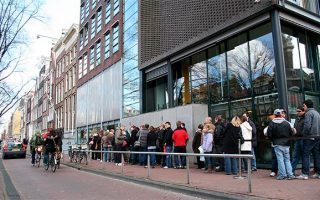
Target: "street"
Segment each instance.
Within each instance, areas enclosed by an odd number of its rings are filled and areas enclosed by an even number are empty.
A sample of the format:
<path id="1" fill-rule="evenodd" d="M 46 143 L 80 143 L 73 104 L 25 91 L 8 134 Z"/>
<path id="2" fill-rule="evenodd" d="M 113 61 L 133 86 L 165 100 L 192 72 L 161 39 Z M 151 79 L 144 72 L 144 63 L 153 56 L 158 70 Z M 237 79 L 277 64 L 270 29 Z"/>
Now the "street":
<path id="1" fill-rule="evenodd" d="M 45 171 L 43 167 L 38 168 L 34 167 L 30 164 L 30 158 L 25 159 L 12 159 L 4 160 L 0 159 L 12 182 L 21 199 L 25 200 L 58 199 L 64 200 L 73 199 L 137 199 L 141 200 L 146 199 L 194 199 L 195 197 L 188 196 L 181 194 L 162 190 L 146 186 L 142 186 L 134 183 L 122 181 L 90 173 L 85 172 L 62 165 L 58 170 L 54 173 L 49 170 Z M 7 184 L 8 180 L 4 183 Z M 15 197 L 11 199 L 16 199 Z"/>

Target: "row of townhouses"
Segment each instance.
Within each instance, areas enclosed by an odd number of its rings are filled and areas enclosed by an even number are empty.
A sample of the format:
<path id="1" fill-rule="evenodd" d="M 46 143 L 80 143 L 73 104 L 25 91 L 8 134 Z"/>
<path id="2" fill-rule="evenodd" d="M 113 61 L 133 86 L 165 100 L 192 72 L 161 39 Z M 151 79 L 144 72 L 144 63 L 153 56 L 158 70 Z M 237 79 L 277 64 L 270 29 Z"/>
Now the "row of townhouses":
<path id="1" fill-rule="evenodd" d="M 65 136 L 65 145 L 76 143 L 86 143 L 94 129 L 108 129 L 123 125 L 127 127 L 148 123 L 157 127 L 161 122 L 171 121 L 174 125 L 177 120 L 184 121 L 191 139 L 197 127 L 208 116 L 221 115 L 227 120 L 244 112 L 250 112 L 258 130 L 258 164 L 268 164 L 271 158 L 270 143 L 264 136 L 262 131 L 275 108 L 285 108 L 288 112 L 288 118 L 292 123 L 295 118 L 295 108 L 306 99 L 312 99 L 319 110 L 320 84 L 320 23 L 319 0 L 218 0 L 214 1 L 200 0 L 155 0 L 151 1 L 133 0 L 81 0 L 79 25 L 72 25 L 66 34 L 61 37 L 52 49 L 49 60 L 43 60 L 35 90 L 29 92 L 25 101 L 23 120 L 24 135 L 29 138 L 36 129 L 44 131 L 48 128 L 64 128 Z M 85 134 L 79 134 L 83 129 Z M 189 153 L 192 148 L 188 145 Z"/>

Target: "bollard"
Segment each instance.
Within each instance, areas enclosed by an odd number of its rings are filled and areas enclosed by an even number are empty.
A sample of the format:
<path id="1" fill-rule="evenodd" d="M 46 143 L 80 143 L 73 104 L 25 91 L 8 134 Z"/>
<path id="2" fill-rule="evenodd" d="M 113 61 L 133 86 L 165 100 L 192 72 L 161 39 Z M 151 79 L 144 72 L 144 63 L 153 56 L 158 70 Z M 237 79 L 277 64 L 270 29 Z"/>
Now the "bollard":
<path id="1" fill-rule="evenodd" d="M 187 167 L 186 165 L 187 169 L 187 184 L 190 184 L 190 173 L 189 160 L 189 156 L 186 156 L 186 163 Z"/>
<path id="2" fill-rule="evenodd" d="M 234 176 L 235 179 L 244 179 L 247 177 L 243 176 L 242 175 L 242 164 L 241 160 L 243 159 L 239 158 L 238 165 L 239 163 L 239 169 L 238 167 L 239 171 L 239 176 Z M 241 154 L 241 141 L 242 140 L 238 139 L 238 144 L 239 154 Z"/>
<path id="3" fill-rule="evenodd" d="M 251 193 L 252 192 L 251 177 L 251 172 L 252 174 L 251 169 L 251 159 L 249 158 L 247 158 L 247 162 L 248 174 L 248 192 Z"/>
<path id="4" fill-rule="evenodd" d="M 122 152 L 121 155 L 121 174 L 124 175 L 124 156 Z"/>
<path id="5" fill-rule="evenodd" d="M 148 171 L 148 175 L 147 176 L 149 180 L 151 172 L 150 169 L 150 154 L 147 154 L 148 158 L 147 156 L 147 163 Z"/>

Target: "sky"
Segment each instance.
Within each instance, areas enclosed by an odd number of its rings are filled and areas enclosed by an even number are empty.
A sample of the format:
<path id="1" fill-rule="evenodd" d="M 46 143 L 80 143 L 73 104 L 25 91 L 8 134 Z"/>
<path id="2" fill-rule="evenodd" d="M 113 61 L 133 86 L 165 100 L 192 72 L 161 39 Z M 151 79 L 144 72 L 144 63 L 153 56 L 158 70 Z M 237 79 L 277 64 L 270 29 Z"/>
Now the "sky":
<path id="1" fill-rule="evenodd" d="M 80 6 L 80 0 L 42 0 L 43 4 L 40 9 L 39 15 L 41 16 L 43 20 L 33 20 L 26 24 L 23 34 L 25 35 L 27 44 L 21 47 L 22 54 L 22 60 L 16 73 L 13 74 L 8 81 L 10 85 L 21 86 L 22 84 L 29 83 L 26 88 L 27 92 L 33 87 L 36 82 L 31 80 L 38 76 L 40 68 L 39 69 L 41 57 L 50 57 L 50 50 L 55 40 L 44 37 L 37 38 L 38 35 L 41 35 L 59 39 L 62 35 L 62 32 L 69 29 L 72 24 L 79 24 Z M 10 111 L 3 118 L 3 122 L 8 123 L 13 110 Z M 3 124 L 0 129 L 6 128 L 7 124 Z"/>

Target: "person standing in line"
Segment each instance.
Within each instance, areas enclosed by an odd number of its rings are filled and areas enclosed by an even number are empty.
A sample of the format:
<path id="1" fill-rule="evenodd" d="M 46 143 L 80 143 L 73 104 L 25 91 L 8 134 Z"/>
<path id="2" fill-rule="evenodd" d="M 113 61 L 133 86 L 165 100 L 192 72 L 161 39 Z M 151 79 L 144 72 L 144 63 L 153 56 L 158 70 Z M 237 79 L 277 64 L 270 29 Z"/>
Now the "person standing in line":
<path id="1" fill-rule="evenodd" d="M 140 147 L 139 151 L 142 152 L 147 152 L 147 136 L 149 132 L 149 124 L 144 124 L 146 125 L 142 125 L 141 128 L 138 133 L 138 137 L 140 137 Z M 139 160 L 140 166 L 144 166 L 147 165 L 147 158 L 146 154 L 140 154 L 139 156 Z"/>
<path id="2" fill-rule="evenodd" d="M 202 148 L 204 152 L 204 154 L 212 154 L 213 144 L 213 138 L 214 130 L 215 128 L 213 124 L 207 123 L 209 124 L 204 125 L 203 129 L 203 133 Z M 205 168 L 208 169 L 204 172 L 207 173 L 212 173 L 213 171 L 214 164 L 213 161 L 213 157 L 210 157 L 206 156 L 205 159 Z"/>
<path id="3" fill-rule="evenodd" d="M 239 142 L 238 142 L 241 138 L 240 133 L 241 129 L 240 127 L 241 121 L 239 117 L 238 116 L 234 116 L 231 121 L 231 122 L 227 124 L 224 134 L 224 136 L 222 150 L 224 154 L 238 154 L 239 152 L 238 146 Z M 238 173 L 238 163 L 237 158 L 224 157 L 225 165 L 225 171 L 226 175 L 232 175 L 230 174 L 237 175 Z"/>
<path id="4" fill-rule="evenodd" d="M 310 137 L 310 139 L 304 139 L 303 141 L 303 145 L 302 168 L 302 172 L 300 176 L 298 176 L 298 179 L 302 179 L 307 180 L 309 176 L 310 170 L 310 155 L 313 150 L 314 154 L 314 164 L 316 168 L 315 171 L 316 173 L 312 176 L 315 178 L 320 178 L 320 137 L 319 139 L 320 133 L 320 114 L 314 108 L 313 101 L 311 100 L 307 100 L 303 102 L 303 106 L 305 113 L 303 130 L 302 133 L 304 137 Z"/>
<path id="5" fill-rule="evenodd" d="M 248 118 L 244 116 L 241 116 L 240 118 L 241 122 L 240 129 L 241 127 L 241 131 L 244 141 L 242 145 L 241 143 L 241 153 L 244 154 L 252 154 L 252 145 L 253 129 L 252 127 L 247 120 L 248 120 Z M 247 167 L 247 159 L 243 159 L 244 169 L 248 170 Z"/>
<path id="6" fill-rule="evenodd" d="M 251 140 L 252 148 L 251 152 L 254 158 L 253 157 L 251 165 L 252 167 L 252 171 L 257 171 L 256 157 L 257 141 L 257 131 L 255 123 L 251 120 L 250 114 L 247 112 L 242 115 L 245 117 L 246 117 L 247 121 L 250 125 L 252 128 L 252 138 Z"/>
<path id="7" fill-rule="evenodd" d="M 296 111 L 297 113 L 297 117 L 294 124 L 294 127 L 296 131 L 294 144 L 294 148 L 291 165 L 292 165 L 292 169 L 294 176 L 295 174 L 295 172 L 297 164 L 298 164 L 302 157 L 303 151 L 303 140 L 298 138 L 302 136 L 302 135 L 304 120 L 304 114 L 305 114 L 303 106 L 298 106 Z"/>
<path id="8" fill-rule="evenodd" d="M 108 158 L 107 159 L 108 151 L 107 153 L 108 148 L 107 143 L 107 136 L 109 132 L 109 130 L 106 131 L 105 130 L 101 139 L 101 141 L 104 153 L 103 151 L 103 158 L 104 162 L 107 162 Z"/>
<path id="9" fill-rule="evenodd" d="M 156 146 L 157 134 L 154 127 L 150 125 L 149 132 L 147 135 L 147 148 L 148 152 L 156 152 Z M 155 168 L 156 164 L 156 155 L 154 154 L 150 154 L 150 164 L 152 168 Z M 149 166 L 145 166 L 146 168 Z"/>
<path id="10" fill-rule="evenodd" d="M 115 137 L 114 133 L 114 129 L 110 129 L 110 130 L 107 136 L 107 151 L 111 151 L 113 150 L 114 142 L 114 137 Z M 111 162 L 113 159 L 113 153 L 108 153 L 107 160 L 107 162 Z"/>
<path id="11" fill-rule="evenodd" d="M 173 142 L 172 137 L 173 131 L 171 127 L 171 123 L 166 121 L 165 126 L 164 140 L 163 142 L 166 153 L 172 153 L 173 146 Z M 164 167 L 165 169 L 174 167 L 173 166 L 172 163 L 172 156 L 170 155 L 166 155 L 166 158 L 165 163 L 166 163 Z"/>
<path id="12" fill-rule="evenodd" d="M 192 142 L 192 146 L 193 152 L 198 154 L 200 153 L 199 148 L 201 146 L 202 136 L 203 125 L 201 124 L 199 124 L 198 127 L 198 129 L 195 134 Z M 197 160 L 197 165 L 198 167 L 196 168 L 200 169 L 204 168 L 204 161 L 202 161 L 200 160 L 200 156 L 196 156 Z"/>
<path id="13" fill-rule="evenodd" d="M 176 124 L 177 128 L 173 131 L 172 138 L 172 139 L 174 143 L 174 153 L 186 153 L 186 149 L 188 138 L 188 134 L 186 130 L 182 125 L 182 123 L 181 121 L 177 121 Z M 174 156 L 175 162 L 175 168 L 180 169 L 185 168 L 186 166 L 186 156 Z"/>
<path id="14" fill-rule="evenodd" d="M 290 142 L 289 138 L 293 135 L 293 131 L 290 124 L 283 118 L 281 109 L 275 109 L 274 112 L 275 118 L 269 123 L 267 131 L 267 136 L 271 139 L 274 146 L 274 150 L 277 158 L 278 167 L 278 171 L 279 173 L 277 177 L 277 180 L 282 180 L 286 179 L 291 180 L 295 178 L 292 172 L 292 168 L 290 160 Z"/>
<path id="15" fill-rule="evenodd" d="M 224 133 L 226 126 L 226 125 L 222 117 L 222 115 L 217 115 L 215 118 L 215 124 L 214 143 L 214 153 L 218 154 L 222 154 L 223 153 L 222 150 L 223 141 Z M 218 158 L 217 161 L 218 161 L 218 165 L 215 169 L 215 171 L 224 171 L 224 158 Z"/>

